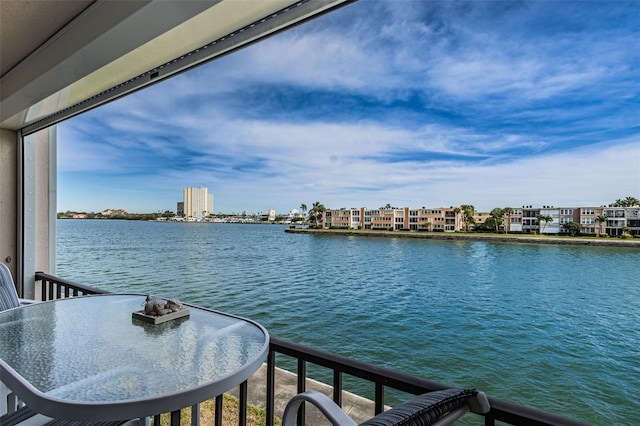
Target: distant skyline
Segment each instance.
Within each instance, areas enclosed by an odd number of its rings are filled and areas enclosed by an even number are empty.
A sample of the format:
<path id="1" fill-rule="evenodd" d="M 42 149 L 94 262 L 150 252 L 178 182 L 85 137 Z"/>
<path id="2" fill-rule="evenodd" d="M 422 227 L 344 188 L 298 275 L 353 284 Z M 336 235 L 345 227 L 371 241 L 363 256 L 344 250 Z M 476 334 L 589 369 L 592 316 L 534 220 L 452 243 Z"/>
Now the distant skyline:
<path id="1" fill-rule="evenodd" d="M 437 2 L 363 0 L 225 57 L 58 124 L 58 210 L 98 212 L 111 207 L 138 213 L 175 210 L 185 187 L 206 187 L 215 196 L 215 213 L 258 213 L 273 209 L 281 213 L 320 201 L 326 208 L 355 207 L 443 207 L 473 204 L 480 212 L 507 206 L 599 206 L 627 196 L 640 197 L 640 18 L 640 2 L 502 2 Z"/>

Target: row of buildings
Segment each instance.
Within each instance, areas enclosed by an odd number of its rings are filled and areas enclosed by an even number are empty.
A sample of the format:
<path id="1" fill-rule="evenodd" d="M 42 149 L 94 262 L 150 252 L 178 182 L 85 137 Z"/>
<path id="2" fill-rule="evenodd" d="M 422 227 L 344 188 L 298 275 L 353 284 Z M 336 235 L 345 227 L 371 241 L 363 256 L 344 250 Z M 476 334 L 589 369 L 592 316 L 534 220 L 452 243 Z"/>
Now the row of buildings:
<path id="1" fill-rule="evenodd" d="M 625 233 L 640 237 L 640 206 L 626 207 L 560 207 L 546 206 L 540 207 L 524 206 L 520 208 L 513 208 L 511 213 L 503 215 L 500 230 L 504 232 L 554 234 L 560 234 L 568 232 L 564 225 L 571 223 L 579 224 L 581 234 L 597 236 L 605 233 L 610 236 L 619 236 Z M 327 209 L 323 215 L 323 228 L 430 231 L 453 232 L 465 229 L 465 217 L 460 208 L 416 208 L 405 207 L 401 208 L 381 208 L 377 209 L 353 208 Z M 492 215 L 488 212 L 475 212 L 473 218 L 474 227 L 482 224 Z M 548 221 L 539 221 L 539 217 L 547 217 Z"/>
<path id="2" fill-rule="evenodd" d="M 580 233 L 586 235 L 600 235 L 619 236 L 625 233 L 635 236 L 640 236 L 640 206 L 624 207 L 601 206 L 597 207 L 563 207 L 545 206 L 541 207 L 524 206 L 515 209 L 501 218 L 500 230 L 504 232 L 524 233 L 559 234 L 569 232 L 564 225 L 571 223 L 578 224 Z M 426 208 L 413 208 L 407 207 L 370 209 L 363 207 L 351 208 L 328 209 L 323 211 L 323 228 L 335 228 L 375 230 L 399 230 L 453 232 L 475 227 L 482 224 L 491 216 L 491 212 L 474 212 L 472 223 L 465 223 L 465 215 L 461 208 L 456 207 Z M 177 216 L 189 220 L 201 220 L 213 213 L 213 196 L 206 187 L 184 187 L 183 192 L 183 201 L 177 203 Z M 275 210 L 267 210 L 268 221 L 274 221 L 276 217 Z M 289 215 L 295 217 L 297 213 L 292 211 Z M 546 220 L 540 220 L 543 216 Z"/>

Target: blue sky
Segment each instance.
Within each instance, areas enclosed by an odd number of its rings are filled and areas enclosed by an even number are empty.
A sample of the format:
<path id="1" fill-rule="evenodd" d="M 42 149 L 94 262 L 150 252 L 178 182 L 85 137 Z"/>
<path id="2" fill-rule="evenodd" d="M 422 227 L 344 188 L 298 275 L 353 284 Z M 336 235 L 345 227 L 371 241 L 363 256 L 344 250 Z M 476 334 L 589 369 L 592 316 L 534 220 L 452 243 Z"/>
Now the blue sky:
<path id="1" fill-rule="evenodd" d="M 552 2 L 363 0 L 245 49 L 67 121 L 58 126 L 58 211 L 100 211 L 106 208 L 123 208 L 131 212 L 174 211 L 185 186 L 206 186 L 214 195 L 214 212 L 283 212 L 319 201 L 328 208 L 397 206 L 436 207 L 472 204 L 481 212 L 497 207 L 529 205 L 582 206 L 606 204 L 627 196 L 640 197 L 640 2 L 608 1 Z"/>

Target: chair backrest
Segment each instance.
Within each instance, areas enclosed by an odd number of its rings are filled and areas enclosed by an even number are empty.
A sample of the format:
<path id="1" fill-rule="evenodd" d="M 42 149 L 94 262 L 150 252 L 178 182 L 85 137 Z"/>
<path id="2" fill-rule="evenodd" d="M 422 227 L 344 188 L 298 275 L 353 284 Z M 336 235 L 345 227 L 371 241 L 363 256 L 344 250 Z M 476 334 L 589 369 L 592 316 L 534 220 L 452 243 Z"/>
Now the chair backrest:
<path id="1" fill-rule="evenodd" d="M 480 414 L 484 414 L 490 410 L 489 403 L 485 394 L 474 389 L 444 389 L 446 390 L 435 391 L 416 396 L 411 400 L 381 413 L 371 419 L 360 424 L 360 426 L 416 426 L 439 425 L 448 425 L 453 423 L 470 411 Z"/>
<path id="2" fill-rule="evenodd" d="M 20 306 L 20 304 L 17 293 L 15 285 L 9 269 L 4 263 L 0 263 L 0 311 Z"/>
<path id="3" fill-rule="evenodd" d="M 416 396 L 411 400 L 383 412 L 359 425 L 361 426 L 439 426 L 450 425 L 470 411 L 479 414 L 487 414 L 491 408 L 487 397 L 483 392 L 479 392 L 474 389 L 445 389 L 439 391 L 435 391 Z M 331 399 L 323 393 L 316 391 L 306 391 L 293 397 L 286 406 L 282 419 L 283 426 L 295 426 L 299 407 L 305 402 L 309 402 L 319 409 L 332 424 L 344 426 L 357 426 L 355 422 Z"/>

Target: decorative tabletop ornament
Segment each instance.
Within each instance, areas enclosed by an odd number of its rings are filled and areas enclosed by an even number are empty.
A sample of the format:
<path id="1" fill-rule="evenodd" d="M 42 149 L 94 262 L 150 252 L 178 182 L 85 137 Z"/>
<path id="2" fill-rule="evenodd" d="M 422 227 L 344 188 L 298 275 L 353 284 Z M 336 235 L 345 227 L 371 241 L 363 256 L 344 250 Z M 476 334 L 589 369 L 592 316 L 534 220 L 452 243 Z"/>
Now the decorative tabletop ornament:
<path id="1" fill-rule="evenodd" d="M 176 299 L 163 299 L 152 295 L 148 295 L 142 304 L 144 309 L 132 313 L 132 317 L 153 324 L 159 324 L 171 320 L 184 317 L 189 315 L 189 309 L 184 307 L 180 301 Z"/>

